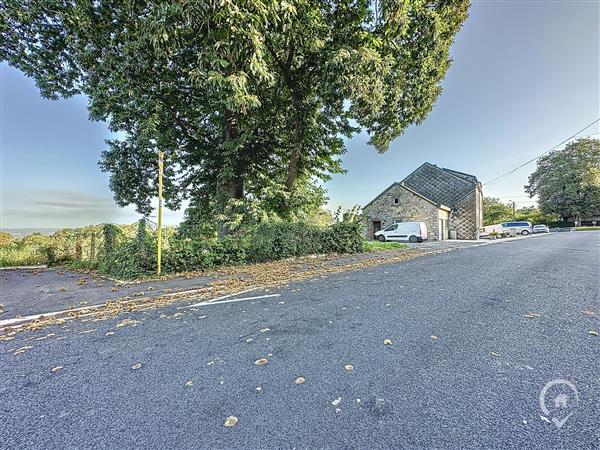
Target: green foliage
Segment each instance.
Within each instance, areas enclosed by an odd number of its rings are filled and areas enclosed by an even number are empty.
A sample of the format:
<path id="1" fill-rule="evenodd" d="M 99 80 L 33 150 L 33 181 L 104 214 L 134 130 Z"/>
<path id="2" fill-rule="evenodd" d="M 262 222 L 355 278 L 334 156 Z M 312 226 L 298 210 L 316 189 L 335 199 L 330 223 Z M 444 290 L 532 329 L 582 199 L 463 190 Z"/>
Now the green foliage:
<path id="1" fill-rule="evenodd" d="M 277 222 L 265 222 L 240 229 L 236 234 L 218 238 L 194 239 L 177 234 L 172 236 L 163 252 L 162 269 L 164 273 L 173 273 L 211 269 L 219 266 L 268 261 L 314 254 L 362 252 L 364 243 L 360 224 L 355 221 L 339 221 L 328 227 L 323 227 L 303 222 Z M 124 279 L 137 278 L 153 274 L 156 270 L 155 239 L 145 234 L 144 244 L 140 245 L 139 238 L 130 239 L 118 245 L 110 255 L 104 255 L 97 269 L 102 273 Z"/>
<path id="2" fill-rule="evenodd" d="M 396 242 L 389 241 L 385 242 L 381 242 L 377 240 L 365 240 L 363 244 L 363 251 L 368 252 L 386 251 L 387 250 L 399 249 L 410 248 L 407 244 Z"/>
<path id="3" fill-rule="evenodd" d="M 484 197 L 483 202 L 483 222 L 484 226 L 513 221 L 513 216 L 512 205 L 503 203 L 498 198 Z M 540 209 L 534 206 L 528 206 L 516 210 L 514 220 L 521 221 L 528 221 L 534 224 L 547 224 L 556 222 L 558 218 L 557 214 L 543 214 Z"/>
<path id="4" fill-rule="evenodd" d="M 16 239 L 9 233 L 4 232 L 0 232 L 0 247 L 1 247 L 14 243 Z"/>
<path id="5" fill-rule="evenodd" d="M 205 219 L 213 220 L 223 213 L 226 221 L 241 225 L 256 208 L 285 220 L 306 219 L 304 208 L 323 196 L 314 179 L 327 180 L 332 174 L 343 172 L 340 157 L 345 151 L 345 139 L 362 128 L 378 151 L 383 151 L 412 124 L 422 123 L 440 94 L 442 80 L 450 64 L 449 47 L 468 13 L 468 0 L 395 1 L 389 0 L 294 1 L 258 0 L 217 2 L 191 1 L 110 2 L 27 0 L 6 0 L 2 1 L 0 57 L 32 77 L 46 98 L 87 95 L 91 119 L 107 121 L 119 137 L 108 142 L 109 148 L 102 154 L 101 169 L 110 173 L 110 185 L 119 206 L 134 204 L 141 213 L 148 214 L 157 189 L 156 162 L 159 149 L 165 151 L 164 197 L 167 207 L 176 208 L 186 199 L 192 199 Z M 231 231 L 237 228 L 226 225 L 217 231 Z M 205 234 L 203 227 L 190 234 Z"/>
<path id="6" fill-rule="evenodd" d="M 111 254 L 116 246 L 119 237 L 120 231 L 119 227 L 113 224 L 107 223 L 102 224 L 103 248 L 104 254 L 108 255 Z"/>
<path id="7" fill-rule="evenodd" d="M 517 210 L 515 216 L 516 220 L 521 221 L 528 221 L 535 225 L 536 224 L 547 224 L 556 222 L 560 217 L 556 214 L 546 214 L 542 213 L 540 209 L 531 205 L 530 207 L 524 207 Z"/>
<path id="8" fill-rule="evenodd" d="M 0 267 L 6 267 L 34 265 L 46 264 L 48 259 L 46 248 L 27 245 L 22 245 L 18 242 L 14 242 L 9 244 L 0 246 Z"/>
<path id="9" fill-rule="evenodd" d="M 566 145 L 565 149 L 553 151 L 539 159 L 536 170 L 529 177 L 529 184 L 524 188 L 532 196 L 537 195 L 541 211 L 546 214 L 558 214 L 565 220 L 572 217 L 576 220 L 586 216 L 592 216 L 600 214 L 600 139 L 583 138 Z"/>
<path id="10" fill-rule="evenodd" d="M 103 254 L 98 264 L 98 271 L 103 274 L 111 275 L 120 279 L 129 279 L 141 277 L 156 273 L 157 262 L 156 253 L 156 240 L 142 229 L 141 220 L 138 226 L 138 233 L 134 239 L 127 239 L 117 244 L 111 252 Z"/>
<path id="11" fill-rule="evenodd" d="M 499 199 L 490 197 L 483 197 L 483 225 L 485 226 L 510 221 L 512 220 L 512 208 L 509 204 L 502 203 Z"/>

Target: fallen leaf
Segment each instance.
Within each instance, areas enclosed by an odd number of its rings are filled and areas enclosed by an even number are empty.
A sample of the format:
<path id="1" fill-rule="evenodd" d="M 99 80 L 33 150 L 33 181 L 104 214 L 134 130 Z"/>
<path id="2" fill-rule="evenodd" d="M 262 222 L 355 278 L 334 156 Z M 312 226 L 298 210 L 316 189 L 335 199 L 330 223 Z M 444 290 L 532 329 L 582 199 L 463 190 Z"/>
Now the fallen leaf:
<path id="1" fill-rule="evenodd" d="M 66 288 L 64 287 L 60 287 L 59 290 L 61 292 L 65 292 L 66 290 Z"/>
<path id="2" fill-rule="evenodd" d="M 106 333 L 106 336 L 110 336 L 115 334 L 115 332 L 111 331 L 110 331 Z"/>
<path id="3" fill-rule="evenodd" d="M 238 421 L 238 418 L 234 416 L 230 416 L 225 420 L 224 425 L 226 427 L 232 427 L 236 425 Z"/>
<path id="4" fill-rule="evenodd" d="M 111 291 L 114 292 L 120 291 L 119 290 L 119 289 L 115 287 L 111 288 Z"/>
<path id="5" fill-rule="evenodd" d="M 128 319 L 130 318 L 122 320 L 118 325 L 117 323 L 117 328 L 118 328 L 131 325 L 131 326 L 135 326 L 141 322 L 136 320 L 130 319 Z"/>
<path id="6" fill-rule="evenodd" d="M 536 313 L 529 313 L 523 316 L 526 318 L 531 319 L 540 317 L 540 314 Z"/>
<path id="7" fill-rule="evenodd" d="M 141 368 L 142 366 L 142 364 L 138 363 L 134 364 L 134 366 L 133 364 L 132 369 L 136 370 Z"/>
<path id="8" fill-rule="evenodd" d="M 384 345 L 392 345 L 392 340 L 388 339 L 385 339 L 384 341 Z"/>
<path id="9" fill-rule="evenodd" d="M 431 338 L 434 342 L 435 341 L 439 338 L 437 336 L 433 335 L 432 334 Z"/>
<path id="10" fill-rule="evenodd" d="M 58 366 L 53 368 L 52 367 L 51 372 L 55 373 L 59 371 L 64 367 L 62 366 Z"/>
<path id="11" fill-rule="evenodd" d="M 592 330 L 588 332 L 590 333 L 589 334 L 593 336 L 598 336 L 598 332 Z"/>
<path id="12" fill-rule="evenodd" d="M 204 319 L 208 317 L 205 315 L 201 316 L 199 316 L 198 319 Z"/>
<path id="13" fill-rule="evenodd" d="M 268 360 L 265 358 L 260 359 L 256 360 L 254 364 L 259 366 L 264 365 L 268 363 Z"/>
<path id="14" fill-rule="evenodd" d="M 342 398 L 340 397 L 339 397 L 330 403 L 334 406 L 336 406 L 341 402 Z"/>
<path id="15" fill-rule="evenodd" d="M 263 387 L 259 386 L 255 388 L 256 393 L 260 393 L 262 392 L 262 388 Z"/>
<path id="16" fill-rule="evenodd" d="M 494 357 L 499 357 L 500 355 L 498 353 L 494 352 L 490 352 L 490 355 Z"/>
<path id="17" fill-rule="evenodd" d="M 264 333 L 270 331 L 270 328 L 265 328 L 258 330 L 262 333 Z"/>
<path id="18" fill-rule="evenodd" d="M 253 338 L 249 338 L 245 340 L 247 341 L 245 342 L 249 343 L 253 341 Z"/>
<path id="19" fill-rule="evenodd" d="M 138 292 L 134 292 L 130 295 L 138 297 L 143 296 L 144 296 L 144 292 L 142 291 Z"/>
<path id="20" fill-rule="evenodd" d="M 192 386 L 193 384 L 194 383 L 190 380 L 186 382 L 185 385 L 186 386 Z"/>
<path id="21" fill-rule="evenodd" d="M 305 382 L 305 378 L 301 377 L 299 377 L 295 380 L 295 384 L 297 385 L 304 384 Z"/>
<path id="22" fill-rule="evenodd" d="M 352 366 L 354 365 L 348 364 L 344 366 L 345 370 L 351 372 L 349 371 L 353 371 L 354 367 Z"/>

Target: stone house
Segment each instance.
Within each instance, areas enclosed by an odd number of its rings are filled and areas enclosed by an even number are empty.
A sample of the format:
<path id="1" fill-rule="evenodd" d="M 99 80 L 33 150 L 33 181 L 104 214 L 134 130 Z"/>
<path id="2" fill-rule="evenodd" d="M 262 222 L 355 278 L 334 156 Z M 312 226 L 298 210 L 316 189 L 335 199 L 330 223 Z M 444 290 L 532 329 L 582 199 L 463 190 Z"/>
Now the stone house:
<path id="1" fill-rule="evenodd" d="M 442 240 L 451 238 L 462 239 L 478 239 L 478 229 L 483 225 L 483 200 L 481 183 L 472 175 L 440 167 L 426 162 L 401 181 L 394 183 L 363 207 L 365 238 L 372 239 L 375 232 L 397 222 L 417 221 L 426 223 L 428 230 L 429 240 Z"/>

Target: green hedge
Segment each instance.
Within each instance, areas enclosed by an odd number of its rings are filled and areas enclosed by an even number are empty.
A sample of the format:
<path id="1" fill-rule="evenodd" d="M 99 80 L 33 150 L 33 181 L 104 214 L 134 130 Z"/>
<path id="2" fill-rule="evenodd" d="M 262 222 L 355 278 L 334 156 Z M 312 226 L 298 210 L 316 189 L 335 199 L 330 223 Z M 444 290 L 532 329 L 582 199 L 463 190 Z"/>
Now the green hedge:
<path id="1" fill-rule="evenodd" d="M 360 225 L 354 222 L 339 222 L 327 228 L 300 222 L 274 222 L 263 224 L 244 230 L 238 235 L 219 239 L 194 240 L 187 238 L 172 238 L 167 248 L 163 249 L 162 264 L 162 273 L 173 273 L 214 268 L 219 266 L 240 264 L 250 262 L 261 262 L 314 254 L 341 253 L 354 253 L 363 251 L 364 242 Z M 154 273 L 156 269 L 155 240 L 146 237 L 142 240 L 138 239 L 119 244 L 109 255 L 104 255 L 99 267 L 100 272 L 121 278 L 135 278 Z"/>

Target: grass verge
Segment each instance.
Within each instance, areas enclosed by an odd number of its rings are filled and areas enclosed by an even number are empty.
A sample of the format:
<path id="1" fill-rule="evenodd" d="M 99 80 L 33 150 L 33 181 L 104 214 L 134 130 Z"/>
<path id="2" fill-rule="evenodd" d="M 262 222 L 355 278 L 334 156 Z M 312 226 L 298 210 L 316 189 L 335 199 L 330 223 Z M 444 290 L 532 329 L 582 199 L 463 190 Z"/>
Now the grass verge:
<path id="1" fill-rule="evenodd" d="M 364 243 L 363 250 L 366 252 L 372 252 L 389 250 L 406 248 L 410 247 L 406 244 L 395 242 L 383 242 L 372 240 L 374 241 L 365 241 Z"/>
<path id="2" fill-rule="evenodd" d="M 584 227 L 577 227 L 576 226 L 575 231 L 595 231 L 600 230 L 600 226 L 586 226 Z"/>

